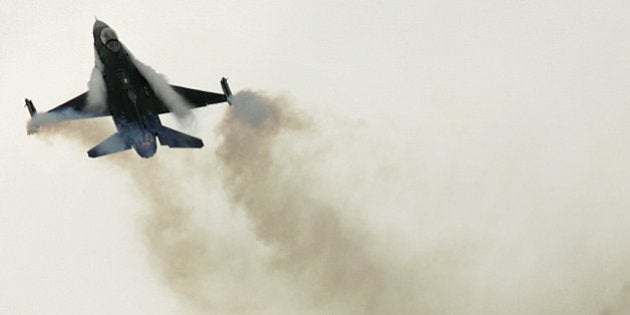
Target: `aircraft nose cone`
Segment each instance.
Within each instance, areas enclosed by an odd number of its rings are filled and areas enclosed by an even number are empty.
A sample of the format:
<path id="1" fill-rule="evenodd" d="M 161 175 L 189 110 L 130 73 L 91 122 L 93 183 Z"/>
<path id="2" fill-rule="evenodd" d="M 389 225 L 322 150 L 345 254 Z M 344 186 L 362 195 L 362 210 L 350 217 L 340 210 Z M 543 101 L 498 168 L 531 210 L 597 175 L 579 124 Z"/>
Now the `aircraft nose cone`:
<path id="1" fill-rule="evenodd" d="M 99 20 L 96 20 L 94 23 L 93 27 L 93 31 L 95 31 L 100 28 L 108 27 L 109 26 L 105 23 Z"/>

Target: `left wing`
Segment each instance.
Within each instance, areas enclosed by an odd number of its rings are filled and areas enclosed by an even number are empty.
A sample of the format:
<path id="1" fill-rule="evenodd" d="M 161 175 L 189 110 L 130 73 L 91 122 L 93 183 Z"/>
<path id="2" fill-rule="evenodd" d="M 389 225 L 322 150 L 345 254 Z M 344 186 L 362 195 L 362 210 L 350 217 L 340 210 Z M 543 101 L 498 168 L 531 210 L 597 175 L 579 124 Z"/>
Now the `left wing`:
<path id="1" fill-rule="evenodd" d="M 48 113 L 65 114 L 70 119 L 79 119 L 109 116 L 111 115 L 108 108 L 104 106 L 100 108 L 89 107 L 87 103 L 87 98 L 88 92 L 85 92 L 74 98 L 54 108 L 47 112 Z"/>
<path id="2" fill-rule="evenodd" d="M 109 116 L 110 114 L 109 110 L 105 107 L 101 108 L 93 108 L 87 106 L 87 96 L 88 92 L 85 92 L 45 113 L 38 113 L 35 108 L 31 100 L 26 99 L 26 105 L 32 118 L 42 115 L 53 116 L 59 119 L 59 121 L 77 119 L 100 117 L 105 116 Z"/>
<path id="3" fill-rule="evenodd" d="M 74 98 L 54 108 L 47 112 L 42 113 L 38 113 L 34 105 L 31 100 L 25 98 L 26 105 L 32 118 L 27 125 L 27 131 L 29 134 L 37 131 L 40 126 L 53 124 L 68 120 L 70 120 L 108 116 L 111 114 L 107 108 L 93 108 L 87 106 L 87 91 Z"/>

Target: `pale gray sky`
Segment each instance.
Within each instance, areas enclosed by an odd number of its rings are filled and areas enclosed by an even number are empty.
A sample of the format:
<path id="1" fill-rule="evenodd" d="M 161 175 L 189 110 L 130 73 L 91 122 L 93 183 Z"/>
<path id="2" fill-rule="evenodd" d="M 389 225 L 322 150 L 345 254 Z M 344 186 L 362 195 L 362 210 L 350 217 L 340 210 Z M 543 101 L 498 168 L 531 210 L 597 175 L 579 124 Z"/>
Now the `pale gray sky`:
<path id="1" fill-rule="evenodd" d="M 136 57 L 167 76 L 171 83 L 220 92 L 219 78 L 229 76 L 233 91 L 252 89 L 285 96 L 312 119 L 320 135 L 296 144 L 287 139 L 286 146 L 317 153 L 306 167 L 314 173 L 319 193 L 353 210 L 338 215 L 352 219 L 376 239 L 374 252 L 386 263 L 396 257 L 413 272 L 415 304 L 406 309 L 435 314 L 596 314 L 603 310 L 621 313 L 630 300 L 623 288 L 630 280 L 630 193 L 630 36 L 630 1 L 602 1 L 155 1 L 151 2 L 107 1 L 5 1 L 0 12 L 0 98 L 4 120 L 0 133 L 0 193 L 0 313 L 88 313 L 167 314 L 193 312 L 188 298 L 177 295 L 152 260 L 141 226 L 151 210 L 134 177 L 105 159 L 91 160 L 84 154 L 91 146 L 62 137 L 26 136 L 23 98 L 32 98 L 39 110 L 47 110 L 85 91 L 93 62 L 91 27 L 95 16 L 109 24 Z M 219 177 L 185 180 L 177 188 L 190 191 L 192 205 L 207 205 L 210 225 L 226 242 L 218 247 L 254 248 L 257 254 L 271 249 L 251 241 L 256 238 L 243 212 L 229 202 Z M 203 284 L 214 313 L 275 313 L 307 307 L 300 302 L 284 302 L 243 288 L 270 288 L 256 283 L 235 284 L 237 269 L 211 278 L 225 281 Z M 197 126 L 189 131 L 207 142 L 206 151 L 183 152 L 159 148 L 151 169 L 176 179 L 196 171 L 182 162 L 210 157 L 216 145 L 216 127 L 228 108 L 222 105 L 197 110 Z M 333 304 L 307 308 L 316 313 L 362 308 Z M 266 275 L 281 294 L 297 290 L 274 275 Z M 307 290 L 290 293 L 296 299 L 309 299 Z M 178 169 L 157 167 L 180 161 Z M 287 170 L 297 167 L 287 160 Z M 129 159 L 141 159 L 128 151 Z M 178 126 L 167 117 L 165 124 Z"/>

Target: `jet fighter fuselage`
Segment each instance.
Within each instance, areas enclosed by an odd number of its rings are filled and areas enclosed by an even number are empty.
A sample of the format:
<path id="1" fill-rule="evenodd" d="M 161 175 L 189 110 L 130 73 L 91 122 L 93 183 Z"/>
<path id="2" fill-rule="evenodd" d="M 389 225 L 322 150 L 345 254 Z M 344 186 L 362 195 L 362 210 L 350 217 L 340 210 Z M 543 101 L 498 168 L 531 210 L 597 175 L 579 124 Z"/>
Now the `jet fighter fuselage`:
<path id="1" fill-rule="evenodd" d="M 166 84 L 157 86 L 148 80 L 138 68 L 140 64 L 125 48 L 119 40 L 116 32 L 105 23 L 97 20 L 93 26 L 95 57 L 95 68 L 102 77 L 104 92 L 101 108 L 95 108 L 89 104 L 88 91 L 49 111 L 41 114 L 37 112 L 31 100 L 26 99 L 26 106 L 31 114 L 33 126 L 29 126 L 29 132 L 35 130 L 44 122 L 107 116 L 111 116 L 117 129 L 116 133 L 87 152 L 89 157 L 97 157 L 122 151 L 132 148 L 142 157 L 148 158 L 154 155 L 157 149 L 156 136 L 161 145 L 178 148 L 203 148 L 202 140 L 163 126 L 158 115 L 170 112 L 172 107 L 168 100 L 155 93 L 157 89 L 167 90 L 181 98 L 192 107 L 199 107 L 224 102 L 231 104 L 231 92 L 226 79 L 222 77 L 221 84 L 224 94 L 204 91 Z"/>
<path id="2" fill-rule="evenodd" d="M 140 73 L 133 63 L 129 54 L 119 41 L 115 32 L 105 23 L 97 20 L 93 25 L 94 48 L 98 58 L 95 62 L 102 74 L 106 87 L 107 106 L 119 133 L 129 145 L 131 145 L 140 156 L 146 158 L 153 156 L 157 150 L 156 139 L 157 130 L 162 126 L 158 115 L 149 111 L 146 105 L 150 100 L 156 96 L 148 82 Z M 97 153 L 90 150 L 87 154 L 91 156 Z"/>

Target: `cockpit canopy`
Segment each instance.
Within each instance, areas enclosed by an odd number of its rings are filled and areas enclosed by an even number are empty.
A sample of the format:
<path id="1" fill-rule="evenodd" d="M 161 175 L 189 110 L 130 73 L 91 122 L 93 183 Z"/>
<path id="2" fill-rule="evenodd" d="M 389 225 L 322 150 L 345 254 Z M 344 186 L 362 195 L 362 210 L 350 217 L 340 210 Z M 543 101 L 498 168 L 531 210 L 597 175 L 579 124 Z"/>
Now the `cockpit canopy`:
<path id="1" fill-rule="evenodd" d="M 120 49 L 120 44 L 117 35 L 112 28 L 107 27 L 107 28 L 102 29 L 100 33 L 100 39 L 103 45 L 104 45 L 109 49 L 115 52 L 119 51 Z"/>

